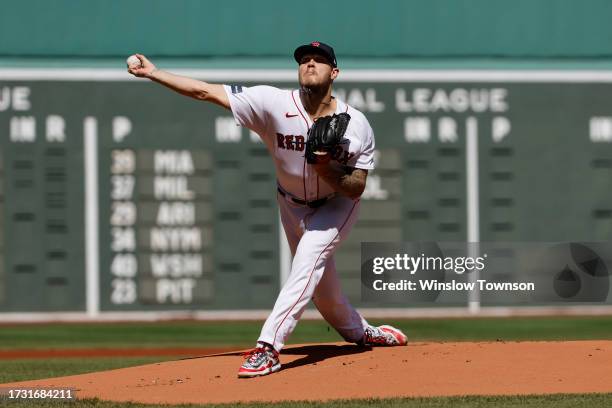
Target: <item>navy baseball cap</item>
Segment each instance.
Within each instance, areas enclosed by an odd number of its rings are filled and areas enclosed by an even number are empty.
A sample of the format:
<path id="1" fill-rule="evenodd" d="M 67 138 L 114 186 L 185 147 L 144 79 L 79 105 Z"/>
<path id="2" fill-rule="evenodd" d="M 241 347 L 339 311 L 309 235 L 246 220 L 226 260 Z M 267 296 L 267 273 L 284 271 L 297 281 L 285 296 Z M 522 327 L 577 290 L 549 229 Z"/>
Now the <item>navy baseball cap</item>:
<path id="1" fill-rule="evenodd" d="M 333 67 L 337 68 L 337 64 L 336 57 L 334 51 L 332 47 L 322 42 L 315 41 L 308 44 L 302 45 L 297 48 L 294 52 L 294 57 L 298 64 L 303 56 L 310 53 L 314 54 L 318 54 L 324 56 L 329 62 Z"/>

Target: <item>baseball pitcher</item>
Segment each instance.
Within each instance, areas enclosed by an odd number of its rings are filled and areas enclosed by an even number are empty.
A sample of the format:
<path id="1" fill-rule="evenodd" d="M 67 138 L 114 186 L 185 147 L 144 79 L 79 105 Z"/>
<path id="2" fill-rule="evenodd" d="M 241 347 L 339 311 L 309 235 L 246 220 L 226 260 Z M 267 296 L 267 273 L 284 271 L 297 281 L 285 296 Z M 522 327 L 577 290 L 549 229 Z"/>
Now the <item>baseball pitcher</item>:
<path id="1" fill-rule="evenodd" d="M 213 84 L 161 71 L 141 53 L 128 62 L 128 72 L 138 77 L 148 78 L 184 95 L 216 104 L 231 111 L 237 123 L 256 132 L 265 144 L 274 162 L 278 183 L 277 196 L 282 222 L 293 257 L 290 275 L 280 292 L 271 313 L 264 324 L 255 348 L 248 353 L 238 373 L 238 377 L 254 377 L 269 374 L 281 369 L 279 354 L 311 298 L 323 317 L 347 341 L 366 346 L 399 346 L 407 344 L 407 338 L 401 331 L 388 325 L 377 327 L 371 326 L 351 305 L 342 292 L 334 261 L 334 253 L 348 235 L 358 216 L 361 195 L 365 188 L 368 171 L 374 168 L 374 135 L 368 121 L 361 112 L 332 96 L 332 84 L 339 74 L 335 53 L 332 47 L 319 41 L 297 47 L 293 55 L 298 65 L 299 90 L 283 90 L 269 86 L 246 86 Z"/>

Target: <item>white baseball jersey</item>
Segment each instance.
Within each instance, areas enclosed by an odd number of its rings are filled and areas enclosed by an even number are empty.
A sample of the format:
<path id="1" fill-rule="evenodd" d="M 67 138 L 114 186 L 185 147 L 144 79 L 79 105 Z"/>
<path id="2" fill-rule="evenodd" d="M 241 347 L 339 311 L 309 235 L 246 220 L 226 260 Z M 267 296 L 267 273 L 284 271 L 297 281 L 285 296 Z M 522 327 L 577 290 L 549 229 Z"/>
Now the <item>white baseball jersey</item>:
<path id="1" fill-rule="evenodd" d="M 266 145 L 274 161 L 278 182 L 284 190 L 297 198 L 308 201 L 312 201 L 328 196 L 335 190 L 319 177 L 313 168 L 307 164 L 304 156 L 308 130 L 313 123 L 302 104 L 298 90 L 283 90 L 269 86 L 246 87 L 233 85 L 225 87 L 230 103 L 232 112 L 237 123 L 252 130 L 258 134 Z M 371 171 L 374 167 L 374 137 L 372 129 L 362 113 L 338 99 L 336 113 L 346 112 L 351 116 L 342 144 L 332 152 L 332 165 L 343 165 Z"/>
<path id="2" fill-rule="evenodd" d="M 368 323 L 351 305 L 342 292 L 333 257 L 337 248 L 347 237 L 358 216 L 360 200 L 354 200 L 342 195 L 332 195 L 335 191 L 318 176 L 312 166 L 307 164 L 304 156 L 308 130 L 313 123 L 302 105 L 298 91 L 283 90 L 268 86 L 257 86 L 249 88 L 238 86 L 225 86 L 236 122 L 256 132 L 266 145 L 274 161 L 278 181 L 285 194 L 277 195 L 282 222 L 293 257 L 291 272 L 262 328 L 258 343 L 267 344 L 280 352 L 311 298 L 324 318 L 349 342 L 361 341 Z M 374 138 L 372 130 L 364 115 L 341 101 L 337 101 L 336 113 L 347 112 L 351 117 L 342 143 L 332 153 L 331 166 L 348 166 L 369 170 L 373 169 Z M 288 195 L 308 202 L 328 198 L 322 206 L 314 208 L 292 201 Z"/>

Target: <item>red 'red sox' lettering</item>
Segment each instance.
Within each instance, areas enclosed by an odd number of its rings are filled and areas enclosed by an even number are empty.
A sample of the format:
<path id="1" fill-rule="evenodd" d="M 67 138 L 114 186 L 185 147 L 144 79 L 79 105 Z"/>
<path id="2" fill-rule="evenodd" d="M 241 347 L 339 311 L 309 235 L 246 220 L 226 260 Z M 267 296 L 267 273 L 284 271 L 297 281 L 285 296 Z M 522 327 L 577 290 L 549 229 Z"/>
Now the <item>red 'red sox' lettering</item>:
<path id="1" fill-rule="evenodd" d="M 276 133 L 277 139 L 277 145 L 279 149 L 282 149 L 296 151 L 304 151 L 305 145 L 305 137 L 300 135 L 284 135 L 280 133 Z M 349 161 L 353 158 L 355 154 L 343 149 L 341 146 L 336 146 L 334 150 L 330 152 L 331 156 L 331 159 L 336 161 L 342 164 L 347 165 Z"/>
<path id="2" fill-rule="evenodd" d="M 277 145 L 279 149 L 282 149 L 298 151 L 303 151 L 305 147 L 305 140 L 304 136 L 300 135 L 284 135 L 276 132 L 277 140 Z"/>

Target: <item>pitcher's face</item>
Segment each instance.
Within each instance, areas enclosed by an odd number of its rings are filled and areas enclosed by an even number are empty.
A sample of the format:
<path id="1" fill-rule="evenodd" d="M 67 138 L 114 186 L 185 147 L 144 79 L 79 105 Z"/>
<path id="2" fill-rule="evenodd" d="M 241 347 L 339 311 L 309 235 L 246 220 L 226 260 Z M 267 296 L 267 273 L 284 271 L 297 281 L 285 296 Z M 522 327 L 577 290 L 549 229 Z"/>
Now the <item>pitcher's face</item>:
<path id="1" fill-rule="evenodd" d="M 298 73 L 300 86 L 308 88 L 322 88 L 329 87 L 337 76 L 339 72 L 338 68 L 334 68 L 323 55 L 316 54 L 306 54 L 300 59 Z"/>

